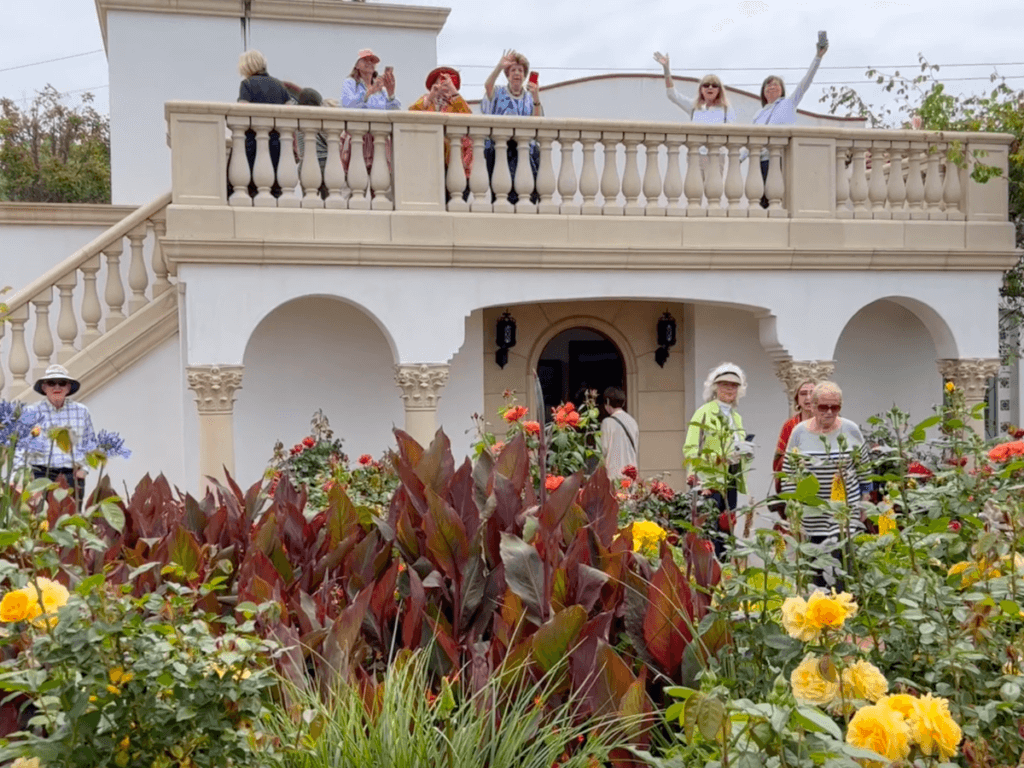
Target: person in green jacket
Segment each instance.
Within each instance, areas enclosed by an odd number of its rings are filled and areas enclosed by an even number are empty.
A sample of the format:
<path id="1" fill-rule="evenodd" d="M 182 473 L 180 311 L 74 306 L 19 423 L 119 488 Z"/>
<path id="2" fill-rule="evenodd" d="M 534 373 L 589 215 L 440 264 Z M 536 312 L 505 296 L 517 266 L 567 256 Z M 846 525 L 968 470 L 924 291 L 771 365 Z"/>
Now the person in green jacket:
<path id="1" fill-rule="evenodd" d="M 752 446 L 743 427 L 742 418 L 736 408 L 736 403 L 746 392 L 746 376 L 738 365 L 726 362 L 711 370 L 705 382 L 704 391 L 705 404 L 696 411 L 691 419 L 684 445 L 684 467 L 687 471 L 691 485 L 701 488 L 701 493 L 719 509 L 718 530 L 731 533 L 734 521 L 733 511 L 737 507 L 738 494 L 746 492 L 744 476 L 745 465 L 752 452 Z M 722 555 L 722 543 L 717 536 L 715 543 L 717 554 Z"/>

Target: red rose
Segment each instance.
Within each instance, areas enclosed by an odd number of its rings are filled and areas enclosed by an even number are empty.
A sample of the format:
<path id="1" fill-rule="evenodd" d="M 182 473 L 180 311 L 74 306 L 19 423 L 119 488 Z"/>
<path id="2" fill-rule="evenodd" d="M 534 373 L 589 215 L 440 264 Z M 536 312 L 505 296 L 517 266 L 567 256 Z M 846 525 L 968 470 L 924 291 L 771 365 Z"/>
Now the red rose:
<path id="1" fill-rule="evenodd" d="M 545 480 L 545 488 L 549 491 L 553 491 L 559 488 L 564 481 L 565 477 L 561 476 L 548 475 Z"/>
<path id="2" fill-rule="evenodd" d="M 660 481 L 656 480 L 651 483 L 651 490 L 652 494 L 665 501 L 670 501 L 674 499 L 675 493 L 671 487 Z"/>
<path id="3" fill-rule="evenodd" d="M 637 468 L 633 465 L 626 465 L 622 470 L 622 475 L 632 480 L 636 480 L 638 476 Z"/>
<path id="4" fill-rule="evenodd" d="M 297 455 L 303 451 L 303 446 L 300 444 L 296 444 L 298 445 L 293 446 L 290 450 L 291 455 Z"/>
<path id="5" fill-rule="evenodd" d="M 368 454 L 364 454 L 359 457 L 358 462 L 361 466 L 366 466 L 372 463 L 373 459 L 372 455 Z"/>
<path id="6" fill-rule="evenodd" d="M 533 435 L 539 435 L 540 431 L 540 426 L 539 422 L 535 421 L 524 421 L 523 426 L 526 433 Z"/>
<path id="7" fill-rule="evenodd" d="M 306 447 L 310 448 L 314 447 L 316 443 L 315 439 L 311 436 L 307 436 L 302 440 L 302 444 Z"/>
<path id="8" fill-rule="evenodd" d="M 961 531 L 961 522 L 954 520 L 948 524 L 948 530 L 955 533 Z"/>
<path id="9" fill-rule="evenodd" d="M 914 461 L 908 465 L 907 474 L 918 478 L 919 479 L 927 479 L 933 477 L 933 473 L 929 469 L 919 462 Z"/>
<path id="10" fill-rule="evenodd" d="M 962 467 L 966 465 L 968 461 L 968 457 L 963 456 L 961 457 L 953 457 L 946 460 L 947 465 L 955 467 Z"/>
<path id="11" fill-rule="evenodd" d="M 517 422 L 528 413 L 528 409 L 524 406 L 514 406 L 510 408 L 504 413 L 503 418 L 509 423 Z"/>
<path id="12" fill-rule="evenodd" d="M 728 532 L 732 532 L 735 521 L 735 514 L 730 512 L 722 512 L 718 519 L 718 526 L 720 531 Z"/>

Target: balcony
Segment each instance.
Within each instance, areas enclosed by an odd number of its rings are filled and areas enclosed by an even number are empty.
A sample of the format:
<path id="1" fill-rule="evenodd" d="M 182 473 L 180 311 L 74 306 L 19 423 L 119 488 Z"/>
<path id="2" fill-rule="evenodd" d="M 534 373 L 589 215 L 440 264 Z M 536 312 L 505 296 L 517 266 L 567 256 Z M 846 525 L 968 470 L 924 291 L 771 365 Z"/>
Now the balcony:
<path id="1" fill-rule="evenodd" d="M 1004 270 L 1015 261 L 1013 229 L 1007 218 L 1006 179 L 980 184 L 946 158 L 952 146 L 969 158 L 1005 170 L 1011 137 L 993 134 L 630 122 L 555 118 L 520 118 L 259 105 L 170 102 L 165 106 L 172 152 L 172 204 L 168 210 L 167 257 L 171 263 L 190 262 L 414 264 L 422 266 L 578 267 L 583 257 L 591 268 Z M 305 156 L 314 158 L 317 133 L 326 139 L 329 154 L 322 174 L 317 162 L 297 164 L 291 151 L 283 151 L 276 173 L 270 157 L 271 131 L 281 135 L 281 146 L 290 148 L 297 130 L 305 135 Z M 392 162 L 341 164 L 341 148 L 347 139 L 358 153 L 368 135 L 378 159 L 390 151 Z M 510 138 L 517 142 L 518 163 L 513 179 L 505 151 L 498 150 L 492 179 L 488 179 L 483 150 L 488 137 L 501 149 Z M 443 144 L 459 145 L 472 144 L 472 168 L 467 175 L 457 150 L 445 168 Z M 251 174 L 245 155 L 246 131 L 256 135 L 256 156 Z M 536 183 L 528 162 L 531 143 L 540 156 Z M 513 206 L 508 191 L 535 189 L 536 204 L 524 193 Z M 770 159 L 764 180 L 757 157 Z M 253 240 L 281 245 L 255 249 Z"/>

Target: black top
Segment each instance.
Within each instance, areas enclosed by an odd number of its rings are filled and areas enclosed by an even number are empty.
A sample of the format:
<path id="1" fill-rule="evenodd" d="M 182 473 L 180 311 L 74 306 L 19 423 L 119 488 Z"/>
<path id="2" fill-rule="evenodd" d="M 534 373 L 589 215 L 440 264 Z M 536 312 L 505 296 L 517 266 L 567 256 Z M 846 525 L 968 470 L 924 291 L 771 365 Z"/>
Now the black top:
<path id="1" fill-rule="evenodd" d="M 242 81 L 240 85 L 238 100 L 252 103 L 273 104 L 285 104 L 292 100 L 292 96 L 280 80 L 271 76 L 264 71 L 253 75 Z"/>

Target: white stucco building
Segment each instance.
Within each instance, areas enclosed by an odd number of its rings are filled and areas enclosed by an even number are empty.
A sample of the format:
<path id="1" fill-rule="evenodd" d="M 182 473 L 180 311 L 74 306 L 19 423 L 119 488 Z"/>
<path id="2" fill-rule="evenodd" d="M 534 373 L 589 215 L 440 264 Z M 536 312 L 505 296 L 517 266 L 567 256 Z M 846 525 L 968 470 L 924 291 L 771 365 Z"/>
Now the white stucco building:
<path id="1" fill-rule="evenodd" d="M 443 425 L 458 456 L 467 452 L 475 412 L 493 418 L 507 388 L 537 412 L 532 374 L 539 371 L 549 401 L 573 396 L 579 385 L 621 384 L 641 428 L 640 471 L 667 474 L 678 487 L 683 435 L 708 368 L 729 359 L 747 371 L 750 391 L 739 407 L 759 446 L 749 484 L 757 495 L 768 488 L 771 453 L 794 386 L 806 375 L 833 376 L 845 392 L 844 415 L 859 421 L 896 403 L 923 419 L 941 399 L 943 377 L 956 381 L 978 402 L 997 367 L 1000 274 L 1017 260 L 1004 180 L 979 185 L 943 157 L 953 140 L 987 153 L 986 162 L 1006 168 L 1009 136 L 865 130 L 859 123 L 803 113 L 795 127 L 695 126 L 665 98 L 660 76 L 596 77 L 544 88 L 545 119 L 354 111 L 234 103 L 241 40 L 237 4 L 208 0 L 97 0 L 110 66 L 114 207 L 2 205 L 0 243 L 11 310 L 0 349 L 4 397 L 20 397 L 48 362 L 62 362 L 79 378 L 98 427 L 120 431 L 136 454 L 111 470 L 119 481 L 159 472 L 189 491 L 226 465 L 245 487 L 258 479 L 277 439 L 299 440 L 314 410 L 322 408 L 352 455 L 389 448 L 395 424 L 426 440 Z M 407 105 L 421 93 L 422 76 L 436 64 L 436 39 L 448 13 L 443 9 L 319 0 L 252 0 L 247 33 L 277 76 L 337 96 L 356 50 L 369 45 L 397 70 L 399 96 Z M 271 129 L 289 138 L 301 126 L 309 142 L 322 132 L 332 149 L 323 178 L 314 163 L 299 169 L 286 151 L 275 175 L 267 145 Z M 346 133 L 359 138 L 371 131 L 380 157 L 390 142 L 394 162 L 342 168 L 338 148 Z M 518 138 L 521 158 L 513 180 L 500 150 L 493 181 L 483 168 L 483 142 Z M 446 171 L 442 143 L 468 134 L 475 145 L 468 202 L 460 198 L 466 180 L 458 151 Z M 525 153 L 531 140 L 540 146 L 539 203 L 507 204 L 504 192 L 534 187 Z M 517 341 L 504 368 L 495 363 L 495 324 L 505 311 L 516 321 Z M 667 311 L 676 323 L 679 338 L 663 368 L 655 362 L 657 322 Z M 767 182 L 741 158 L 764 149 L 773 159 Z M 251 177 L 242 148 L 247 129 L 257 134 L 257 158 Z M 628 115 L 594 112 L 599 95 L 606 104 L 632 103 Z M 689 162 L 705 145 L 722 162 Z M 733 94 L 740 111 L 752 109 L 753 95 Z M 1012 394 L 1008 419 L 1019 419 L 1019 403 Z M 241 192 L 250 181 L 260 190 L 254 199 Z"/>

